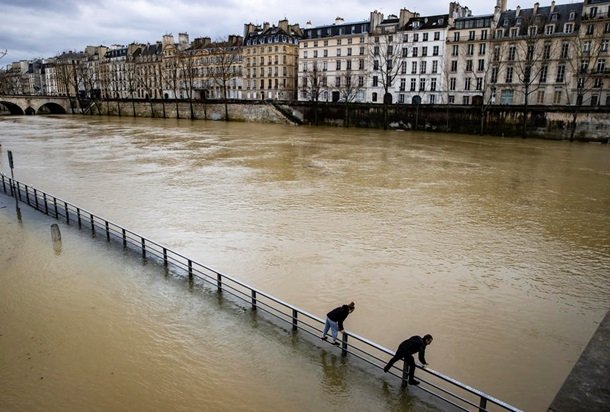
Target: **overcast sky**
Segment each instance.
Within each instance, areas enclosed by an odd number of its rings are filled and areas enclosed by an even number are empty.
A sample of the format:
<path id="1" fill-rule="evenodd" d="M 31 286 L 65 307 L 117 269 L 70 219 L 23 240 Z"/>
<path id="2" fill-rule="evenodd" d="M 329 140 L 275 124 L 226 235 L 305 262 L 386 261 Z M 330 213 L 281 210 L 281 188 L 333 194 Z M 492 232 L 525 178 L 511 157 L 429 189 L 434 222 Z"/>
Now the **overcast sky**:
<path id="1" fill-rule="evenodd" d="M 9 52 L 0 62 L 0 68 L 13 61 L 53 56 L 68 50 L 83 50 L 86 45 L 128 44 L 132 42 L 152 43 L 169 33 L 176 35 L 180 32 L 187 32 L 191 39 L 206 36 L 216 39 L 232 34 L 243 35 L 243 24 L 251 22 L 259 25 L 267 21 L 276 25 L 279 19 L 287 18 L 291 24 L 298 23 L 303 27 L 310 20 L 314 26 L 332 24 L 337 16 L 344 18 L 346 22 L 367 20 L 371 11 L 378 10 L 386 15 L 397 14 L 403 8 L 418 12 L 423 16 L 448 13 L 449 0 L 424 1 L 420 0 L 310 0 L 306 1 L 252 0 L 247 1 L 237 0 L 0 0 L 0 51 L 5 49 Z M 475 15 L 492 13 L 496 0 L 463 0 L 461 4 L 470 8 Z M 530 8 L 536 0 L 509 0 L 509 8 L 521 7 Z M 557 4 L 577 2 L 572 0 L 558 0 Z M 550 5 L 550 1 L 539 1 L 542 6 Z"/>

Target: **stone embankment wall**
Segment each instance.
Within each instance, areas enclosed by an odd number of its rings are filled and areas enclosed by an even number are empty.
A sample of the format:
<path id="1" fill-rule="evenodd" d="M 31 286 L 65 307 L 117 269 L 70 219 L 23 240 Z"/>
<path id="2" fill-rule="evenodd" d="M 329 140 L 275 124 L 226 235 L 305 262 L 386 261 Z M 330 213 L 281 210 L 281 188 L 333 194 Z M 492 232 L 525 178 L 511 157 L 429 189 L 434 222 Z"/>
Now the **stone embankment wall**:
<path id="1" fill-rule="evenodd" d="M 97 114 L 114 116 L 135 117 L 176 118 L 202 120 L 225 120 L 225 106 L 221 103 L 211 103 L 193 102 L 192 114 L 189 102 L 157 101 L 152 102 L 140 101 L 101 101 L 90 106 L 87 112 L 91 115 Z M 230 102 L 228 106 L 228 118 L 232 121 L 257 122 L 287 124 L 293 123 L 272 105 L 264 102 Z"/>
<path id="2" fill-rule="evenodd" d="M 391 129 L 420 130 L 472 134 L 485 134 L 503 136 L 522 136 L 523 128 L 523 106 L 495 106 L 483 109 L 475 106 L 439 105 L 389 105 L 386 126 Z M 296 102 L 289 105 L 305 123 L 324 125 L 384 128 L 384 113 L 382 104 L 362 104 L 318 103 L 317 107 L 309 102 Z M 528 108 L 526 136 L 560 140 L 570 139 L 573 116 L 573 108 L 569 106 L 548 107 L 532 106 Z M 610 138 L 610 107 L 582 107 L 578 114 L 574 136 L 574 140 L 608 142 Z"/>
<path id="3" fill-rule="evenodd" d="M 237 121 L 288 124 L 300 123 L 346 127 L 381 128 L 400 129 L 472 134 L 484 134 L 502 136 L 523 136 L 523 106 L 496 106 L 483 108 L 475 106 L 441 105 L 389 105 L 386 117 L 382 104 L 358 104 L 295 102 L 285 102 L 275 106 L 271 103 L 259 101 L 233 101 L 228 104 L 229 121 Z M 144 101 L 102 101 L 89 107 L 88 114 L 96 114 L 134 117 L 134 107 L 136 117 L 174 118 L 202 120 L 225 120 L 225 106 L 220 102 L 208 103 L 194 102 L 192 113 L 189 102 L 159 101 L 148 102 Z M 570 139 L 572 135 L 573 107 L 567 106 L 547 107 L 531 105 L 528 109 L 526 136 L 559 140 Z M 578 112 L 574 140 L 610 143 L 610 107 L 582 107 Z"/>

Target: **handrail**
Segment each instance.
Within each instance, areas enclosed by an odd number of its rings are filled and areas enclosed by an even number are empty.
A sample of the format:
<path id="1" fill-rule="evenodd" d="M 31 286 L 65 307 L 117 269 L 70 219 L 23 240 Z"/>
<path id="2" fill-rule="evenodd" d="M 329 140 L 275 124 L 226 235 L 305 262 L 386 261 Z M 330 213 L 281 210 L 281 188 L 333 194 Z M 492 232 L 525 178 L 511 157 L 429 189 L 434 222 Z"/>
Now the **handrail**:
<path id="1" fill-rule="evenodd" d="M 195 277 L 217 288 L 219 293 L 226 293 L 252 306 L 252 310 L 260 310 L 284 322 L 291 323 L 293 331 L 301 330 L 313 336 L 319 336 L 324 320 L 282 300 L 221 272 L 199 263 L 160 244 L 139 235 L 132 231 L 61 199 L 11 178 L 0 172 L 3 192 L 50 216 L 64 220 L 67 225 L 77 223 L 80 229 L 88 227 L 96 237 L 98 232 L 105 235 L 107 240 L 122 241 L 123 247 L 135 251 L 140 251 L 144 260 L 150 255 L 155 257 L 157 261 L 167 267 L 171 265 L 176 269 L 175 274 L 186 274 L 190 282 Z M 521 412 L 518 408 L 460 382 L 433 369 L 416 365 L 422 372 L 426 372 L 436 382 L 420 379 L 430 388 L 419 386 L 423 391 L 464 411 L 475 410 L 481 412 L 489 411 L 488 402 L 506 411 Z M 366 338 L 352 332 L 344 331 L 341 344 L 342 355 L 350 354 L 380 370 L 387 362 L 379 356 L 386 355 L 394 356 L 394 352 Z M 402 370 L 402 377 L 392 374 L 402 379 L 403 387 L 406 383 L 406 370 Z M 465 398 L 468 394 L 477 396 L 478 402 Z M 460 389 L 465 394 L 459 395 L 450 390 Z M 449 389 L 442 387 L 443 383 L 451 385 Z M 312 320 L 314 324 L 307 323 L 303 318 Z M 449 396 L 449 400 L 439 392 Z"/>

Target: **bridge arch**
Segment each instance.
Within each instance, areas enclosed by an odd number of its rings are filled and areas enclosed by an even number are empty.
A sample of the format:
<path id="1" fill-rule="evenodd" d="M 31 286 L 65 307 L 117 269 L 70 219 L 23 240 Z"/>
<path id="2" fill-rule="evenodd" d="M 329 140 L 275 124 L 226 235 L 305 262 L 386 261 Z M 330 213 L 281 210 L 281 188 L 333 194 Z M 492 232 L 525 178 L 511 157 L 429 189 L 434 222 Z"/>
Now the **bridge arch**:
<path id="1" fill-rule="evenodd" d="M 44 104 L 40 106 L 36 112 L 36 114 L 65 114 L 67 113 L 64 107 L 57 103 L 53 102 L 49 102 Z"/>
<path id="2" fill-rule="evenodd" d="M 36 113 L 36 111 L 31 107 L 29 107 L 25 109 L 25 115 L 35 115 Z"/>
<path id="3" fill-rule="evenodd" d="M 1 104 L 7 108 L 9 112 L 13 115 L 24 115 L 24 112 L 21 108 L 21 107 L 16 104 L 9 102 L 0 100 L 0 104 Z"/>

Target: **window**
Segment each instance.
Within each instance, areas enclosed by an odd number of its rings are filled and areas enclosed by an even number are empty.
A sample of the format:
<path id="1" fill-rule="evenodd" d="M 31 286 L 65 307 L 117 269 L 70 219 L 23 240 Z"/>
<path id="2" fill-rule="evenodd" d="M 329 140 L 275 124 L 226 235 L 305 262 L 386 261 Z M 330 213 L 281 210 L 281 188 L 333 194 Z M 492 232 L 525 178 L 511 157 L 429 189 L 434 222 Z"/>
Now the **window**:
<path id="1" fill-rule="evenodd" d="M 412 68 L 411 72 L 412 74 L 416 74 L 417 72 L 417 63 L 418 62 L 414 61 L 412 63 Z"/>
<path id="2" fill-rule="evenodd" d="M 502 29 L 497 29 L 496 32 L 496 38 L 499 39 L 503 38 L 503 36 L 504 30 Z"/>
<path id="3" fill-rule="evenodd" d="M 510 33 L 510 37 L 517 37 L 518 35 L 518 28 L 511 28 Z"/>
<path id="4" fill-rule="evenodd" d="M 477 71 L 481 72 L 485 70 L 485 60 L 483 59 L 479 59 L 478 62 L 478 66 Z"/>
<path id="5" fill-rule="evenodd" d="M 463 96 L 463 102 L 461 102 L 465 105 L 469 105 L 470 103 L 470 96 Z"/>
<path id="6" fill-rule="evenodd" d="M 400 78 L 400 91 L 405 91 L 406 87 L 406 79 L 402 78 L 401 80 Z"/>
<path id="7" fill-rule="evenodd" d="M 413 42 L 418 42 L 419 35 L 418 33 L 414 33 L 413 38 Z M 415 21 L 413 25 L 415 29 L 415 23 L 418 23 L 416 22 Z"/>
<path id="8" fill-rule="evenodd" d="M 420 73 L 425 75 L 427 67 L 426 61 L 422 61 L 421 63 L 420 61 Z"/>
<path id="9" fill-rule="evenodd" d="M 568 34 L 573 32 L 574 30 L 574 24 L 572 23 L 566 23 L 564 26 L 564 33 Z"/>
<path id="10" fill-rule="evenodd" d="M 471 88 L 471 80 L 470 78 L 466 78 L 464 82 L 464 89 L 465 91 L 469 91 Z"/>
<path id="11" fill-rule="evenodd" d="M 481 30 L 481 40 L 486 40 L 488 35 L 488 31 L 486 30 Z"/>
<path id="12" fill-rule="evenodd" d="M 454 77 L 450 78 L 449 86 L 450 90 L 454 91 L 456 88 L 456 78 L 452 78 Z"/>
<path id="13" fill-rule="evenodd" d="M 555 90 L 553 97 L 553 104 L 557 105 L 561 104 L 562 96 L 562 91 L 560 90 Z"/>
<path id="14" fill-rule="evenodd" d="M 374 60 L 373 69 L 374 70 L 379 70 L 379 62 L 378 60 Z"/>
<path id="15" fill-rule="evenodd" d="M 509 61 L 513 61 L 515 60 L 516 52 L 516 47 L 513 45 L 512 44 L 509 48 L 508 59 Z"/>
<path id="16" fill-rule="evenodd" d="M 475 38 L 475 32 L 476 31 L 472 30 L 468 32 L 470 33 L 469 34 L 468 39 L 469 41 L 473 41 Z"/>
<path id="17" fill-rule="evenodd" d="M 545 34 L 550 35 L 552 35 L 554 32 L 554 28 L 556 27 L 552 24 L 545 26 Z"/>
<path id="18" fill-rule="evenodd" d="M 380 51 L 379 46 L 374 46 L 373 52 L 374 56 L 378 56 L 380 54 L 379 51 L 379 49 Z"/>
<path id="19" fill-rule="evenodd" d="M 592 18 L 597 16 L 597 14 L 598 8 L 596 7 L 591 7 L 590 9 L 590 13 L 589 13 Z"/>
<path id="20" fill-rule="evenodd" d="M 427 55 L 427 49 L 429 48 L 425 47 L 422 47 L 422 57 L 428 56 Z"/>
<path id="21" fill-rule="evenodd" d="M 346 60 L 346 70 L 351 70 L 352 68 L 352 61 L 350 60 Z"/>
<path id="22" fill-rule="evenodd" d="M 533 25 L 529 27 L 528 32 L 529 36 L 532 37 L 536 36 L 538 31 L 538 27 Z"/>
<path id="23" fill-rule="evenodd" d="M 561 51 L 560 55 L 562 59 L 566 59 L 568 58 L 569 50 L 569 43 L 565 42 L 563 42 L 561 47 Z"/>
<path id="24" fill-rule="evenodd" d="M 599 101 L 599 96 L 595 95 L 592 95 L 591 98 L 591 103 L 590 101 L 591 106 L 597 106 Z"/>
<path id="25" fill-rule="evenodd" d="M 471 43 L 467 45 L 467 56 L 472 56 L 474 53 L 474 44 Z"/>
<path id="26" fill-rule="evenodd" d="M 407 63 L 406 61 L 402 61 L 401 64 L 401 74 L 406 74 L 407 72 Z"/>
<path id="27" fill-rule="evenodd" d="M 347 50 L 347 54 L 348 56 L 352 56 L 352 49 L 350 46 Z"/>
<path id="28" fill-rule="evenodd" d="M 414 78 L 413 77 L 410 81 L 410 91 L 416 91 L 416 79 Z"/>
<path id="29" fill-rule="evenodd" d="M 448 103 L 451 104 L 455 103 L 455 96 L 453 95 L 449 95 L 448 98 Z"/>
<path id="30" fill-rule="evenodd" d="M 364 85 L 364 76 L 359 76 L 358 79 L 358 85 L 359 87 L 363 87 Z"/>
<path id="31" fill-rule="evenodd" d="M 378 85 L 378 76 L 373 76 L 372 79 L 372 85 L 373 87 L 377 87 Z"/>
<path id="32" fill-rule="evenodd" d="M 594 25 L 592 24 L 590 24 L 586 26 L 586 34 L 589 35 L 593 35 L 594 33 Z"/>
<path id="33" fill-rule="evenodd" d="M 432 69 L 431 73 L 433 74 L 436 74 L 438 71 L 438 60 L 437 62 L 436 60 L 432 62 Z"/>
<path id="34" fill-rule="evenodd" d="M 551 47 L 549 43 L 545 43 L 543 47 L 543 59 L 548 60 L 550 57 L 550 51 Z"/>
<path id="35" fill-rule="evenodd" d="M 436 91 L 437 81 L 436 77 L 431 79 L 430 90 L 432 91 Z"/>
<path id="36" fill-rule="evenodd" d="M 328 57 L 328 51 L 329 50 L 325 49 L 323 51 L 323 57 L 326 57 L 324 58 Z"/>
<path id="37" fill-rule="evenodd" d="M 359 55 L 362 55 L 360 56 L 364 55 L 365 49 L 364 47 L 360 47 L 359 50 Z"/>
<path id="38" fill-rule="evenodd" d="M 440 32 L 434 32 L 434 40 L 436 41 L 440 40 Z"/>
<path id="39" fill-rule="evenodd" d="M 418 57 L 418 47 L 413 47 L 412 52 L 412 57 Z"/>
<path id="40" fill-rule="evenodd" d="M 373 102 L 377 102 L 377 94 L 378 93 L 374 92 L 372 94 L 372 100 Z"/>
<path id="41" fill-rule="evenodd" d="M 506 75 L 505 82 L 508 83 L 512 83 L 513 75 L 513 67 L 507 67 L 506 71 Z"/>
<path id="42" fill-rule="evenodd" d="M 359 70 L 363 70 L 364 68 L 364 59 L 359 59 Z"/>
<path id="43" fill-rule="evenodd" d="M 387 56 L 392 56 L 393 54 L 393 47 L 392 45 L 388 45 L 387 48 Z"/>
<path id="44" fill-rule="evenodd" d="M 604 73 L 605 69 L 605 65 L 606 61 L 605 59 L 599 59 L 597 60 L 596 71 L 598 73 Z"/>
<path id="45" fill-rule="evenodd" d="M 459 46 L 457 45 L 453 45 L 452 48 L 452 54 L 450 55 L 454 56 L 458 56 L 459 52 Z"/>
<path id="46" fill-rule="evenodd" d="M 603 86 L 603 79 L 601 78 L 596 78 L 594 82 L 594 88 L 602 88 Z"/>
<path id="47" fill-rule="evenodd" d="M 469 60 L 466 61 L 466 71 L 469 72 L 473 71 L 473 61 L 469 59 Z"/>
<path id="48" fill-rule="evenodd" d="M 609 41 L 608 39 L 604 39 L 606 40 L 602 40 L 600 48 L 601 48 L 601 51 L 606 52 L 608 51 Z"/>
<path id="49" fill-rule="evenodd" d="M 403 42 L 408 42 L 408 34 L 404 34 L 403 37 Z"/>
<path id="50" fill-rule="evenodd" d="M 476 79 L 476 89 L 477 91 L 481 91 L 482 89 L 483 79 L 479 77 L 477 78 Z"/>
<path id="51" fill-rule="evenodd" d="M 400 104 L 404 104 L 405 102 L 405 96 L 404 94 L 400 94 L 399 97 L 399 102 Z"/>
<path id="52" fill-rule="evenodd" d="M 428 39 L 429 33 L 423 33 L 423 39 L 424 43 L 426 41 L 428 41 Z"/>
<path id="53" fill-rule="evenodd" d="M 454 32 L 453 41 L 458 42 L 460 39 L 460 32 Z"/>
<path id="54" fill-rule="evenodd" d="M 429 103 L 431 104 L 435 104 L 436 102 L 436 95 L 432 94 L 429 97 Z"/>
<path id="55" fill-rule="evenodd" d="M 537 104 L 544 104 L 544 92 L 543 90 L 539 90 L 537 93 L 537 98 L 536 100 Z"/>
<path id="56" fill-rule="evenodd" d="M 439 46 L 433 46 L 433 56 L 438 56 L 439 54 Z"/>
<path id="57" fill-rule="evenodd" d="M 451 66 L 450 71 L 452 72 L 456 72 L 457 70 L 457 62 L 458 64 L 457 60 L 452 60 L 451 62 Z"/>
<path id="58" fill-rule="evenodd" d="M 421 79 L 420 80 L 419 87 L 419 91 L 425 91 L 426 80 L 427 79 L 423 78 Z"/>
<path id="59" fill-rule="evenodd" d="M 557 73 L 556 82 L 559 83 L 563 83 L 565 78 L 565 64 L 559 64 L 558 66 Z"/>
<path id="60" fill-rule="evenodd" d="M 486 54 L 486 45 L 485 43 L 481 43 L 480 45 L 479 43 L 479 55 L 483 56 L 484 55 Z"/>
<path id="61" fill-rule="evenodd" d="M 540 83 L 546 83 L 547 79 L 548 71 L 548 65 L 543 65 L 541 68 L 540 72 L 540 76 L 539 79 Z"/>
<path id="62" fill-rule="evenodd" d="M 499 71 L 497 66 L 493 66 L 495 67 L 492 67 L 491 76 L 490 80 L 492 84 L 498 83 L 497 82 L 498 76 L 498 71 Z"/>
<path id="63" fill-rule="evenodd" d="M 402 57 L 404 58 L 408 57 L 408 49 L 407 47 L 403 47 L 402 50 Z"/>
<path id="64" fill-rule="evenodd" d="M 494 61 L 498 61 L 500 57 L 500 52 L 501 50 L 499 45 L 495 45 L 497 46 L 494 46 L 494 52 L 493 59 Z"/>

